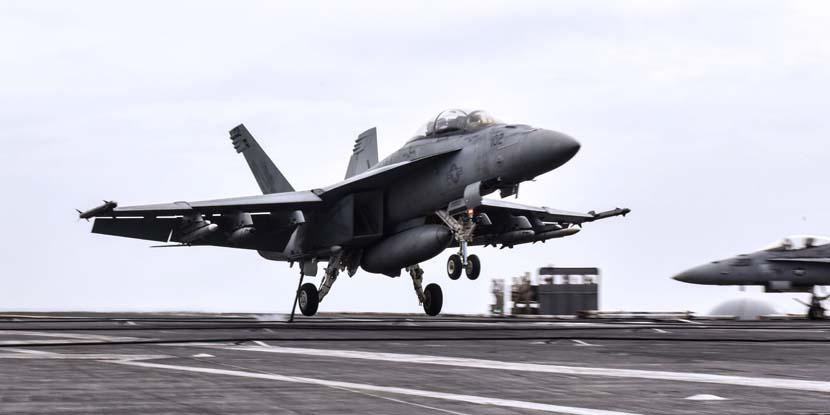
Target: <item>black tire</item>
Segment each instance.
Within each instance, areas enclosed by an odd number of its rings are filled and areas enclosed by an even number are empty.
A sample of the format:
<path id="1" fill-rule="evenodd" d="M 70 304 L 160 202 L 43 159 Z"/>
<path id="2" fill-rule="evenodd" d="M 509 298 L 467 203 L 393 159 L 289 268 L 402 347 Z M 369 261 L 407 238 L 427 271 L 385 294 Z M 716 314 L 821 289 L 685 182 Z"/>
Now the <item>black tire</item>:
<path id="1" fill-rule="evenodd" d="M 465 267 L 465 271 L 467 278 L 471 280 L 475 280 L 479 277 L 481 269 L 480 259 L 475 255 L 469 255 L 467 259 L 467 266 Z"/>
<path id="2" fill-rule="evenodd" d="M 426 285 L 424 292 L 424 300 L 423 307 L 426 314 L 430 316 L 435 316 L 439 314 L 442 308 L 443 298 L 442 290 L 438 284 L 433 283 Z"/>
<path id="3" fill-rule="evenodd" d="M 825 317 L 823 308 L 811 307 L 808 309 L 808 313 L 807 316 L 809 320 L 821 320 Z"/>
<path id="4" fill-rule="evenodd" d="M 458 254 L 454 254 L 449 257 L 447 264 L 447 274 L 451 280 L 455 280 L 459 279 L 462 273 L 462 267 L 463 269 L 461 258 Z"/>
<path id="5" fill-rule="evenodd" d="M 318 309 L 319 299 L 318 291 L 315 285 L 311 283 L 306 283 L 301 286 L 298 296 L 298 304 L 303 315 L 307 316 L 311 316 L 315 315 Z"/>

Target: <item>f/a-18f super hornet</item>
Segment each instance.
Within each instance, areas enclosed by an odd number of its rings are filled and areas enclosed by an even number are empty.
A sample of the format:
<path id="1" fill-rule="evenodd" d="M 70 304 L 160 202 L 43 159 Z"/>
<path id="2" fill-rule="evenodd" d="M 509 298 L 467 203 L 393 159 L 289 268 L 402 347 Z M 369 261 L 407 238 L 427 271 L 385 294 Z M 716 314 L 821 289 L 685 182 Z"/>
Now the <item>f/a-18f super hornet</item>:
<path id="1" fill-rule="evenodd" d="M 695 267 L 674 276 L 675 280 L 688 283 L 711 285 L 754 285 L 763 286 L 766 292 L 808 292 L 812 294 L 807 316 L 811 319 L 819 319 L 824 317 L 824 309 L 821 302 L 827 299 L 830 295 L 821 296 L 816 293 L 816 287 L 830 285 L 830 238 L 811 236 L 791 236 L 754 253 L 745 254 Z"/>
<path id="2" fill-rule="evenodd" d="M 416 294 L 427 315 L 438 315 L 444 298 L 440 286 L 434 283 L 422 288 L 423 271 L 418 264 L 436 256 L 452 245 L 460 250 L 447 261 L 448 277 L 458 280 L 463 270 L 469 279 L 476 279 L 481 271 L 479 257 L 468 253 L 469 246 L 486 245 L 509 247 L 572 235 L 580 230 L 583 223 L 629 213 L 628 209 L 581 213 L 532 206 L 481 197 L 497 191 L 502 198 L 518 194 L 519 184 L 567 163 L 581 147 L 575 139 L 561 133 L 525 125 L 500 123 L 484 111 L 446 110 L 427 123 L 410 141 L 382 161 L 378 161 L 376 128 L 370 129 L 358 135 L 344 180 L 330 186 L 296 192 L 243 124 L 229 131 L 234 148 L 245 157 L 263 195 L 214 200 L 117 207 L 113 201 L 79 214 L 81 218 L 95 217 L 92 232 L 103 234 L 188 245 L 229 247 L 255 250 L 266 259 L 300 264 L 300 284 L 295 299 L 303 314 L 313 316 L 342 270 L 352 276 L 359 270 L 396 277 L 405 269 L 412 277 Z M 327 262 L 320 288 L 310 283 L 302 284 L 303 276 L 316 276 L 319 262 Z"/>

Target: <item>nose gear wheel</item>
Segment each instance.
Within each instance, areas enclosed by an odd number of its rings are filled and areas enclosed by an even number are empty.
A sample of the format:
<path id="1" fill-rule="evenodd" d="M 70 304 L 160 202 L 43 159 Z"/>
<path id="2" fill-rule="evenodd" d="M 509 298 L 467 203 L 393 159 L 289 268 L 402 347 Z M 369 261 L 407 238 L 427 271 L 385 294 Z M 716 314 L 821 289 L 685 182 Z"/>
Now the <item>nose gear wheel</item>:
<path id="1" fill-rule="evenodd" d="M 462 262 L 460 255 L 454 254 L 448 258 L 447 265 L 447 274 L 451 280 L 456 280 L 460 278 L 462 271 L 463 267 Z"/>

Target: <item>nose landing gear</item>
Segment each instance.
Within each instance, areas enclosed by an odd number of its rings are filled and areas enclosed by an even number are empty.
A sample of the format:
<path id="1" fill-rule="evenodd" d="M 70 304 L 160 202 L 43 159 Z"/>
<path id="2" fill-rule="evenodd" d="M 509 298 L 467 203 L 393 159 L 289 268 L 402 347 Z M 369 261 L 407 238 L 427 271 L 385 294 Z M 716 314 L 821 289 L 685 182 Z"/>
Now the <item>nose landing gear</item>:
<path id="1" fill-rule="evenodd" d="M 467 263 L 465 267 L 465 273 L 468 279 L 475 280 L 479 277 L 481 268 L 480 262 L 479 258 L 475 255 L 469 255 L 467 259 Z"/>
<path id="2" fill-rule="evenodd" d="M 479 258 L 475 255 L 468 255 L 467 250 L 468 244 L 473 240 L 473 232 L 479 220 L 483 220 L 488 225 L 489 219 L 483 213 L 481 218 L 475 217 L 473 209 L 468 209 L 465 215 L 460 215 L 460 220 L 450 215 L 445 211 L 441 210 L 436 212 L 438 216 L 448 227 L 452 231 L 455 238 L 459 245 L 459 253 L 451 255 L 448 259 L 447 264 L 447 274 L 451 280 L 456 280 L 461 277 L 462 269 L 470 281 L 479 278 L 481 268 L 481 263 Z"/>
<path id="3" fill-rule="evenodd" d="M 461 275 L 463 267 L 463 263 L 461 257 L 457 254 L 453 254 L 448 258 L 447 265 L 447 274 L 451 280 L 457 280 Z"/>
<path id="4" fill-rule="evenodd" d="M 480 259 L 475 254 L 467 256 L 466 261 L 466 265 L 461 255 L 457 254 L 453 254 L 448 258 L 447 265 L 447 272 L 450 279 L 457 280 L 461 275 L 463 270 L 468 279 L 475 280 L 479 277 L 481 269 Z"/>

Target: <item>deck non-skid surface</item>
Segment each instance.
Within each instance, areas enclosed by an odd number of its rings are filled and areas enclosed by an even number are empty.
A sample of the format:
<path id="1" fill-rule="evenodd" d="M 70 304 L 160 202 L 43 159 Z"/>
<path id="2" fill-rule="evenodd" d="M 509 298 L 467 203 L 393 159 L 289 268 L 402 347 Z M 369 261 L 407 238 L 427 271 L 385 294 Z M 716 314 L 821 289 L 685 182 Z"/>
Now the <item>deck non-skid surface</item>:
<path id="1" fill-rule="evenodd" d="M 638 414 L 815 414 L 830 413 L 830 323 L 801 321 L 738 322 L 726 321 L 630 321 L 517 319 L 338 316 L 300 319 L 291 325 L 274 316 L 226 315 L 129 315 L 0 313 L 0 413 L 269 414 L 407 413 L 496 414 L 505 413 Z"/>

